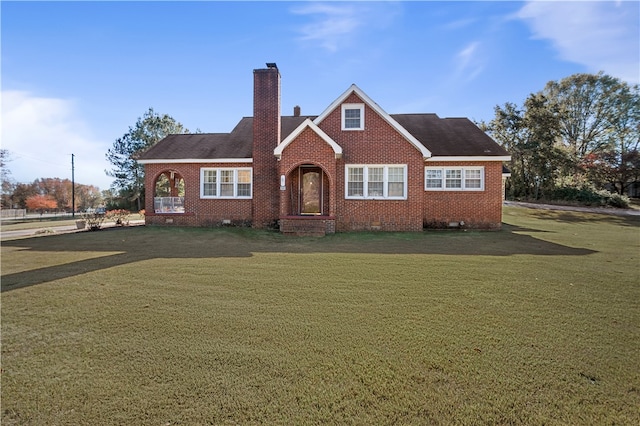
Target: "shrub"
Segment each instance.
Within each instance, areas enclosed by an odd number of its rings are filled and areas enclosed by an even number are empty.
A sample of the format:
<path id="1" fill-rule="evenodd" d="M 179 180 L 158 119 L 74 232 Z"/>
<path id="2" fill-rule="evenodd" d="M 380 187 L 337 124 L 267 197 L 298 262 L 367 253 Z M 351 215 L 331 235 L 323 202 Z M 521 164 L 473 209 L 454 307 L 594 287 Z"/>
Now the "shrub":
<path id="1" fill-rule="evenodd" d="M 630 200 L 627 196 L 618 194 L 619 193 L 611 193 L 608 200 L 608 204 L 611 206 L 619 208 L 629 208 L 630 204 Z"/>
<path id="2" fill-rule="evenodd" d="M 81 214 L 82 220 L 86 221 L 86 224 L 89 230 L 99 230 L 101 227 L 105 219 L 105 215 L 98 213 L 85 213 L 87 212 Z"/>
<path id="3" fill-rule="evenodd" d="M 129 219 L 130 213 L 128 210 L 120 209 L 115 210 L 111 210 L 107 211 L 105 215 L 107 219 L 114 221 L 117 226 L 129 226 Z"/>
<path id="4" fill-rule="evenodd" d="M 578 186 L 560 186 L 555 188 L 551 193 L 549 198 L 554 201 L 562 201 L 575 202 L 590 206 L 609 206 L 621 208 L 628 208 L 630 202 L 628 197 L 616 193 L 612 193 L 606 190 L 597 190 L 593 187 L 587 184 L 583 184 Z"/>

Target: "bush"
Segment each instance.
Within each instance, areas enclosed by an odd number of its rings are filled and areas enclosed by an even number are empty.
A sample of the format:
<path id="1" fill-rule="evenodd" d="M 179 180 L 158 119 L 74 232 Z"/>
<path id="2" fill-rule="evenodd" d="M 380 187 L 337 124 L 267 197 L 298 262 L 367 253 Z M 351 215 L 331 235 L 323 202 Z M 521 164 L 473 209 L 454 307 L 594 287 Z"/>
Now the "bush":
<path id="1" fill-rule="evenodd" d="M 129 226 L 129 219 L 130 213 L 128 210 L 120 209 L 110 210 L 106 212 L 106 218 L 114 221 L 117 226 Z"/>
<path id="2" fill-rule="evenodd" d="M 608 204 L 613 207 L 622 208 L 629 208 L 630 206 L 630 200 L 627 196 L 618 194 L 616 193 L 611 193 L 609 198 L 608 200 Z"/>
<path id="3" fill-rule="evenodd" d="M 86 222 L 87 227 L 91 230 L 99 230 L 101 227 L 105 219 L 105 215 L 98 213 L 85 213 L 87 212 L 81 214 L 81 218 Z"/>
<path id="4" fill-rule="evenodd" d="M 556 187 L 551 193 L 549 198 L 554 201 L 559 201 L 576 202 L 584 205 L 593 206 L 610 206 L 620 208 L 628 208 L 630 202 L 628 197 L 616 193 L 612 193 L 606 190 L 598 190 L 588 185 L 582 185 L 578 186 L 564 186 Z"/>

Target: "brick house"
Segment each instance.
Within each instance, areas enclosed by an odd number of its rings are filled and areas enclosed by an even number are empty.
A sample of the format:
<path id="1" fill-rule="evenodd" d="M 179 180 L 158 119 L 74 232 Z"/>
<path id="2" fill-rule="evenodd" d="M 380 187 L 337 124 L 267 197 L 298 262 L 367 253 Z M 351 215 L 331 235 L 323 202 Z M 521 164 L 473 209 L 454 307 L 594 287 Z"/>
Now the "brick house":
<path id="1" fill-rule="evenodd" d="M 267 64 L 267 68 L 254 70 L 254 117 L 244 117 L 230 133 L 169 135 L 136 158 L 145 166 L 146 224 L 190 226 L 250 225 L 257 228 L 279 228 L 282 233 L 314 235 L 354 230 L 419 231 L 427 227 L 459 227 L 500 229 L 502 216 L 503 162 L 510 158 L 507 152 L 466 118 L 440 118 L 434 114 L 389 114 L 353 84 L 318 116 L 302 116 L 297 106 L 291 116 L 281 116 L 280 105 L 280 74 L 276 64 Z"/>

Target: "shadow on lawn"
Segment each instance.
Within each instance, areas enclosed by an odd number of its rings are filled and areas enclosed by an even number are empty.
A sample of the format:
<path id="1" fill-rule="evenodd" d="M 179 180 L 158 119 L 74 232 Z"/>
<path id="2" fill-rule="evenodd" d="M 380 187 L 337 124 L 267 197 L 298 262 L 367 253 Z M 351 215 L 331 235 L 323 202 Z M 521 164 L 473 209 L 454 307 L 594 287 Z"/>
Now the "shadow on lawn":
<path id="1" fill-rule="evenodd" d="M 561 210 L 529 209 L 528 214 L 538 219 L 547 220 L 551 220 L 568 223 L 600 223 L 615 224 L 621 226 L 625 226 L 636 227 L 640 226 L 640 215 L 630 215 L 626 216 L 594 212 L 584 212 Z"/>
<path id="2" fill-rule="evenodd" d="M 1 288 L 3 292 L 136 262 L 154 259 L 181 259 L 237 257 L 250 257 L 255 253 L 342 253 L 365 254 L 397 254 L 510 256 L 519 254 L 542 256 L 551 255 L 578 256 L 592 254 L 593 250 L 565 246 L 519 233 L 539 232 L 535 229 L 522 228 L 504 224 L 502 231 L 488 232 L 437 231 L 418 233 L 342 233 L 319 238 L 287 237 L 275 232 L 259 231 L 244 228 L 238 229 L 171 228 L 151 227 L 111 228 L 95 232 L 85 232 L 3 241 L 3 250 L 18 250 L 25 253 L 25 262 L 28 262 L 28 251 L 64 253 L 90 252 L 94 253 L 107 252 L 102 256 L 2 275 Z"/>

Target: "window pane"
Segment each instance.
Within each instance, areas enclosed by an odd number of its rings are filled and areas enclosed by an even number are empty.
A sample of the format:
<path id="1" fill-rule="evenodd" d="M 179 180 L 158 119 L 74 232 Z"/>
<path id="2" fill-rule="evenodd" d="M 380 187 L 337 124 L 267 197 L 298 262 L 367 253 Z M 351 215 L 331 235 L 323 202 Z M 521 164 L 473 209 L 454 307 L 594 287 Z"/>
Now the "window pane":
<path id="1" fill-rule="evenodd" d="M 388 167 L 388 197 L 404 197 L 404 167 Z"/>
<path id="2" fill-rule="evenodd" d="M 237 196 L 240 197 L 246 197 L 251 196 L 251 184 L 239 183 L 237 187 Z"/>
<path id="3" fill-rule="evenodd" d="M 221 183 L 233 183 L 234 181 L 234 174 L 233 170 L 221 170 L 220 173 L 220 179 Z"/>
<path id="4" fill-rule="evenodd" d="M 234 196 L 234 170 L 220 170 L 220 196 L 226 197 L 230 197 Z"/>
<path id="5" fill-rule="evenodd" d="M 224 197 L 232 197 L 234 194 L 234 186 L 231 182 L 231 184 L 226 183 L 220 185 L 220 195 Z"/>
<path id="6" fill-rule="evenodd" d="M 364 173 L 363 168 L 357 167 L 348 168 L 348 170 L 347 196 L 364 196 L 364 188 L 363 181 Z"/>
<path id="7" fill-rule="evenodd" d="M 368 196 L 379 197 L 383 197 L 384 179 L 384 168 L 380 167 L 369 167 L 368 170 Z"/>
<path id="8" fill-rule="evenodd" d="M 361 109 L 344 109 L 345 119 L 345 128 L 360 128 L 360 115 Z"/>
<path id="9" fill-rule="evenodd" d="M 481 189 L 481 170 L 477 170 L 465 170 L 465 188 L 472 189 Z"/>
<path id="10" fill-rule="evenodd" d="M 363 178 L 364 174 L 363 172 L 363 168 L 356 167 L 352 167 L 348 169 L 348 181 L 351 182 L 363 182 Z"/>
<path id="11" fill-rule="evenodd" d="M 391 197 L 403 197 L 404 195 L 404 183 L 398 182 L 389 182 L 388 192 L 388 196 Z"/>
<path id="12" fill-rule="evenodd" d="M 348 196 L 363 196 L 364 194 L 364 190 L 363 183 L 361 182 L 349 182 L 348 185 Z"/>
<path id="13" fill-rule="evenodd" d="M 251 183 L 251 174 L 249 170 L 238 170 L 238 183 Z"/>
<path id="14" fill-rule="evenodd" d="M 458 188 L 462 188 L 462 169 L 449 169 L 445 171 L 445 187 L 454 189 Z"/>
<path id="15" fill-rule="evenodd" d="M 375 197 L 381 197 L 385 194 L 383 194 L 384 183 L 382 182 L 369 182 L 368 185 L 368 196 Z"/>
<path id="16" fill-rule="evenodd" d="M 216 186 L 217 170 L 203 170 L 203 196 L 217 196 L 216 190 Z"/>
<path id="17" fill-rule="evenodd" d="M 404 168 L 402 167 L 389 167 L 388 172 L 388 178 L 389 182 L 404 182 Z"/>
<path id="18" fill-rule="evenodd" d="M 442 188 L 442 170 L 436 169 L 426 169 L 426 188 Z"/>

